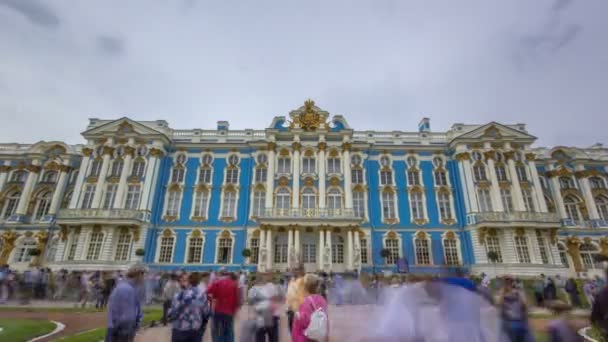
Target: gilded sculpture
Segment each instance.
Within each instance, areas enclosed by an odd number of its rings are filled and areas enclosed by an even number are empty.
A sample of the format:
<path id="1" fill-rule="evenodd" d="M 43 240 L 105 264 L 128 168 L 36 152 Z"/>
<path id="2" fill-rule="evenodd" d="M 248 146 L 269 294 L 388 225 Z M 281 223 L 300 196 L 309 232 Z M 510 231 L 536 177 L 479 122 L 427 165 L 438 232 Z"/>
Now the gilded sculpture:
<path id="1" fill-rule="evenodd" d="M 299 109 L 298 111 L 293 114 L 292 119 L 293 120 L 290 125 L 290 128 L 300 128 L 306 131 L 313 131 L 319 129 L 327 128 L 326 120 L 327 116 L 325 113 L 321 113 L 315 106 L 315 102 L 310 99 L 304 102 L 304 106 Z"/>

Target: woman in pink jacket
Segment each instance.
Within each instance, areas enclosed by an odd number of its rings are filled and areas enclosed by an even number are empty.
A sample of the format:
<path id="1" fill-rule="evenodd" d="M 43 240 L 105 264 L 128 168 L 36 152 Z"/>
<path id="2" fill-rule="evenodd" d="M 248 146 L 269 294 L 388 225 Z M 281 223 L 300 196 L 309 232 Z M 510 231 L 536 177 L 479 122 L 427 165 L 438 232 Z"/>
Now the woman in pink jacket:
<path id="1" fill-rule="evenodd" d="M 312 314 L 319 308 L 322 308 L 325 312 L 327 314 L 328 305 L 326 300 L 319 294 L 318 295 L 321 280 L 317 275 L 311 274 L 306 274 L 304 278 L 304 300 L 294 318 L 292 334 L 292 342 L 316 342 L 307 338 L 304 333 L 309 326 Z M 329 337 L 329 330 L 327 334 Z M 325 341 L 317 341 L 321 342 Z"/>

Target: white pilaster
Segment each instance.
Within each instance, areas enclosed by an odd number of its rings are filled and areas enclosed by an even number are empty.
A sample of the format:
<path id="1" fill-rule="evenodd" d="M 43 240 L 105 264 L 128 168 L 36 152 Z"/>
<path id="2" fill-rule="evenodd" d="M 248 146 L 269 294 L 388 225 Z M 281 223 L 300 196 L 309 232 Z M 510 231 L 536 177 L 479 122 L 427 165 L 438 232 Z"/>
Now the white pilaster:
<path id="1" fill-rule="evenodd" d="M 577 180 L 579 180 L 579 184 L 585 200 L 588 213 L 590 220 L 599 220 L 599 215 L 589 182 L 588 177 L 582 177 Z M 576 171 L 582 171 L 585 169 L 583 164 L 578 164 L 574 166 Z"/>
<path id="2" fill-rule="evenodd" d="M 323 268 L 324 260 L 324 252 L 325 246 L 324 235 L 325 233 L 323 229 L 320 229 L 319 232 L 319 256 L 318 254 L 319 269 L 322 270 Z"/>
<path id="3" fill-rule="evenodd" d="M 512 198 L 515 211 L 526 211 L 526 209 L 523 198 L 521 187 L 517 173 L 514 160 L 512 158 L 508 158 L 508 163 L 509 171 L 511 178 L 512 190 Z"/>
<path id="4" fill-rule="evenodd" d="M 487 162 L 490 176 L 491 186 L 490 188 L 493 205 L 493 212 L 503 212 L 504 208 L 500 194 L 500 190 L 495 168 L 495 161 L 491 158 L 487 158 Z"/>
<path id="5" fill-rule="evenodd" d="M 66 185 L 68 178 L 68 168 L 64 165 L 60 171 L 58 180 L 54 191 L 49 210 L 49 215 L 55 215 L 58 211 L 61 205 Z M 71 195 L 74 196 L 75 194 Z"/>
<path id="6" fill-rule="evenodd" d="M 350 146 L 347 142 L 343 146 L 343 158 L 342 158 L 344 177 L 344 183 L 345 203 L 345 207 L 347 210 L 353 208 L 352 183 L 351 176 L 350 147 Z"/>
<path id="7" fill-rule="evenodd" d="M 273 205 L 274 191 L 275 166 L 276 157 L 275 148 L 275 144 L 271 142 L 268 145 L 268 169 L 267 174 L 266 187 L 265 206 L 267 210 L 272 209 Z"/>
<path id="8" fill-rule="evenodd" d="M 106 179 L 110 165 L 112 149 L 108 147 L 104 147 L 104 152 L 102 165 L 95 189 L 95 193 L 93 197 L 92 208 L 100 208 L 101 206 L 102 196 L 104 191 L 104 187 L 106 183 Z"/>
<path id="9" fill-rule="evenodd" d="M 326 232 L 326 244 L 328 247 L 330 252 L 329 253 L 329 260 L 326 260 L 326 263 L 329 264 L 329 269 L 331 269 L 332 261 L 333 257 L 332 244 L 332 233 L 330 229 L 329 228 Z"/>
<path id="10" fill-rule="evenodd" d="M 564 204 L 563 199 L 561 195 L 561 189 L 558 178 L 554 176 L 550 178 L 553 197 L 557 211 L 561 219 L 566 219 L 567 215 Z M 553 170 L 555 166 L 551 165 L 548 165 L 549 170 Z"/>
<path id="11" fill-rule="evenodd" d="M 533 159 L 528 161 L 528 165 L 534 187 L 534 192 L 536 199 L 537 208 L 538 212 L 542 212 L 544 213 L 548 212 L 547 205 L 544 197 L 543 190 L 542 186 L 541 186 L 537 168 Z"/>
<path id="12" fill-rule="evenodd" d="M 301 162 L 300 153 L 300 145 L 297 141 L 292 144 L 293 150 L 293 176 L 292 199 L 292 208 L 297 209 L 299 208 L 300 180 L 300 166 Z"/>
<path id="13" fill-rule="evenodd" d="M 479 212 L 478 203 L 476 199 L 477 194 L 475 188 L 473 181 L 471 165 L 470 160 L 470 155 L 466 152 L 463 154 L 460 161 L 458 162 L 461 175 L 465 176 L 464 177 L 465 188 L 463 191 L 465 199 L 465 203 L 467 204 L 467 213 L 474 213 Z"/>
<path id="14" fill-rule="evenodd" d="M 348 230 L 347 233 L 347 267 L 348 271 L 353 269 L 353 258 L 354 254 L 353 237 L 353 232 L 350 230 Z"/>
<path id="15" fill-rule="evenodd" d="M 266 250 L 266 230 L 264 229 L 260 229 L 259 242 L 259 247 L 260 253 L 258 256 L 258 271 L 265 271 L 265 269 L 266 265 L 264 264 L 265 260 L 262 260 L 261 256 L 262 250 Z M 268 256 L 268 251 L 266 251 L 266 255 Z"/>
<path id="16" fill-rule="evenodd" d="M 298 227 L 296 227 L 295 232 L 295 244 L 294 249 L 295 247 L 296 255 L 298 256 L 298 260 L 302 259 L 301 258 L 300 251 L 300 231 Z"/>
<path id="17" fill-rule="evenodd" d="M 266 234 L 267 242 L 267 253 L 268 257 L 267 262 L 267 271 L 268 271 L 272 270 L 273 262 L 273 256 L 274 252 L 273 247 L 273 243 L 272 230 L 268 229 Z"/>
<path id="18" fill-rule="evenodd" d="M 129 175 L 133 158 L 133 148 L 127 147 L 125 152 L 125 156 L 123 162 L 123 167 L 121 171 L 121 174 L 113 207 L 117 209 L 123 209 L 125 204 L 125 195 L 128 185 L 127 179 Z"/>
<path id="19" fill-rule="evenodd" d="M 30 201 L 31 194 L 38 177 L 39 171 L 39 160 L 33 160 L 32 163 L 33 167 L 29 170 L 27 178 L 16 210 L 16 215 L 26 215 L 27 213 L 28 205 Z"/>
<path id="20" fill-rule="evenodd" d="M 83 184 L 84 180 L 87 175 L 88 168 L 91 159 L 90 154 L 90 149 L 85 150 L 87 151 L 83 150 L 84 154 L 82 158 L 78 174 L 73 192 L 69 205 L 69 209 L 74 209 L 78 208 L 78 204 L 83 190 Z"/>
<path id="21" fill-rule="evenodd" d="M 294 239 L 294 229 L 289 227 L 288 232 L 288 268 L 291 268 L 295 266 L 293 264 L 292 266 L 291 254 L 292 256 L 292 251 L 294 251 L 293 241 Z"/>
<path id="22" fill-rule="evenodd" d="M 318 155 L 319 171 L 318 184 L 319 182 L 319 209 L 326 209 L 326 160 L 325 156 L 326 142 L 320 142 L 318 147 L 319 149 Z"/>
<path id="23" fill-rule="evenodd" d="M 139 210 L 146 210 L 150 211 L 152 208 L 153 197 L 153 193 L 155 189 L 158 178 L 158 172 L 160 165 L 160 159 L 164 153 L 158 149 L 151 149 L 149 155 L 146 165 L 146 169 L 145 173 L 141 199 L 139 207 Z"/>

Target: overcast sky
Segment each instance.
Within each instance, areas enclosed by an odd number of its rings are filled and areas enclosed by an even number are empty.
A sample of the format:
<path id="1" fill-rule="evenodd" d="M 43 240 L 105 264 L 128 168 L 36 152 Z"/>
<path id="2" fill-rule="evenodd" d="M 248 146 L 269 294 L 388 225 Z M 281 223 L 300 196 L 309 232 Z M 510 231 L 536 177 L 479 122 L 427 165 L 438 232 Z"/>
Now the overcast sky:
<path id="1" fill-rule="evenodd" d="M 331 114 L 343 114 L 353 129 L 361 130 L 416 130 L 419 119 L 430 116 L 433 131 L 446 130 L 454 123 L 485 123 L 493 120 L 506 123 L 527 123 L 529 132 L 539 138 L 538 145 L 570 145 L 587 146 L 599 141 L 608 144 L 608 38 L 608 0 L 570 0 L 348 1 L 230 0 L 214 1 L 180 0 L 79 1 L 69 0 L 0 0 L 0 142 L 35 142 L 39 140 L 62 140 L 72 143 L 82 143 L 81 133 L 91 117 L 112 119 L 126 116 L 140 120 L 166 119 L 173 128 L 215 128 L 217 120 L 229 120 L 232 129 L 251 128 L 262 129 L 269 125 L 274 115 L 286 115 L 310 97 Z"/>

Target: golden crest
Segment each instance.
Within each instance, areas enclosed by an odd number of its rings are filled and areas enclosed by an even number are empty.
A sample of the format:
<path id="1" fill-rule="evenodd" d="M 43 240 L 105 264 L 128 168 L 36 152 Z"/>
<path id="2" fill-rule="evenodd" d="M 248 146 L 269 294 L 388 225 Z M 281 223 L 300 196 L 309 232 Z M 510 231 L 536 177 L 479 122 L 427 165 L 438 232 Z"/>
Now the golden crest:
<path id="1" fill-rule="evenodd" d="M 326 116 L 320 113 L 315 106 L 315 102 L 310 99 L 305 101 L 304 106 L 299 110 L 297 115 L 293 116 L 293 121 L 289 127 L 293 128 L 299 127 L 307 131 L 313 131 L 320 128 L 326 128 L 326 121 L 325 123 Z"/>

